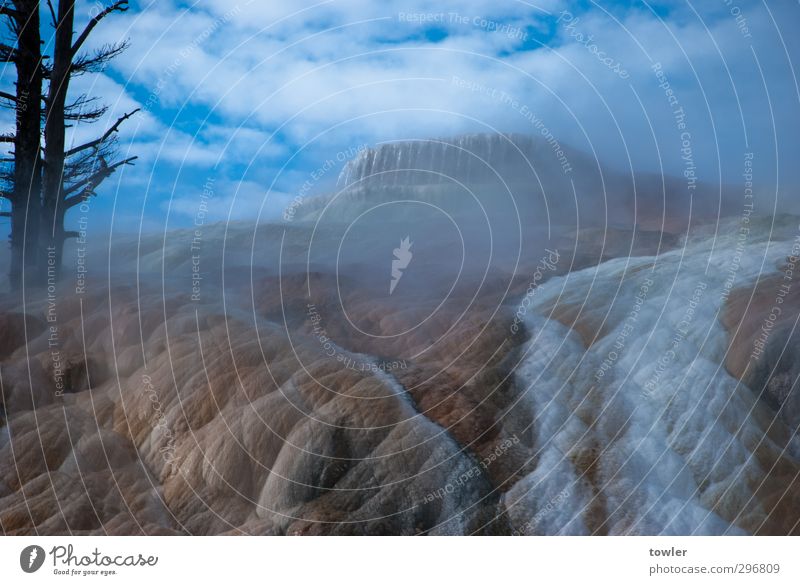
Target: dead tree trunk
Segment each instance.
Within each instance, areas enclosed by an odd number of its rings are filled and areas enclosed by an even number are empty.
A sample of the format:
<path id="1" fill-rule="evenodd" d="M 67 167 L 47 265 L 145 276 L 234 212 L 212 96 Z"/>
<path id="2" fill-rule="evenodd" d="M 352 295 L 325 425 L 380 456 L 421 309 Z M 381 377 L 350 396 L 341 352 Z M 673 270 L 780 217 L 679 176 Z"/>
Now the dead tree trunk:
<path id="1" fill-rule="evenodd" d="M 42 164 L 40 151 L 41 141 L 42 60 L 39 9 L 39 0 L 15 0 L 10 8 L 3 7 L 1 14 L 10 18 L 12 30 L 16 36 L 17 46 L 7 48 L 5 57 L 15 63 L 17 78 L 15 96 L 6 96 L 15 112 L 16 123 L 15 128 L 13 160 L 12 186 L 7 196 L 11 202 L 11 261 L 9 277 L 12 289 L 19 289 L 23 283 L 23 275 L 31 282 L 39 281 L 41 276 L 39 241 L 40 200 Z"/>
<path id="2" fill-rule="evenodd" d="M 59 0 L 53 54 L 53 63 L 50 76 L 45 112 L 45 145 L 44 152 L 46 165 L 44 174 L 42 219 L 43 223 L 41 231 L 43 247 L 54 254 L 56 277 L 60 274 L 63 250 L 65 210 L 61 204 L 63 187 L 65 176 L 65 136 L 66 132 L 65 115 L 66 102 L 70 79 L 70 68 L 72 64 L 72 38 L 74 23 L 74 0 Z"/>
<path id="3" fill-rule="evenodd" d="M 15 63 L 17 75 L 16 92 L 0 92 L 0 106 L 14 110 L 16 115 L 15 134 L 0 136 L 0 142 L 14 144 L 13 156 L 0 162 L 13 164 L 12 170 L 0 166 L 0 197 L 10 199 L 12 210 L 1 215 L 11 217 L 11 251 L 10 282 L 15 289 L 27 283 L 42 284 L 51 278 L 58 278 L 62 263 L 64 240 L 76 233 L 65 229 L 64 223 L 67 210 L 95 195 L 95 189 L 119 167 L 131 163 L 136 157 L 114 161 L 116 134 L 121 124 L 136 111 L 123 115 L 98 138 L 68 149 L 65 141 L 69 124 L 90 123 L 102 118 L 108 109 L 94 105 L 94 98 L 82 95 L 70 102 L 68 96 L 71 76 L 102 71 L 105 64 L 127 48 L 127 41 L 104 45 L 87 54 L 81 50 L 98 23 L 111 13 L 128 11 L 128 1 L 113 2 L 93 16 L 74 40 L 75 0 L 60 0 L 56 9 L 54 0 L 45 0 L 54 33 L 46 38 L 53 56 L 43 56 L 39 0 L 0 0 L 0 17 L 7 18 L 14 36 L 14 46 L 0 43 L 0 63 Z M 46 80 L 47 92 L 42 89 Z"/>
<path id="4" fill-rule="evenodd" d="M 131 163 L 135 157 L 109 164 L 105 158 L 113 156 L 115 135 L 121 123 L 133 113 L 124 115 L 99 138 L 88 143 L 66 150 L 66 130 L 68 123 L 94 122 L 106 113 L 106 107 L 91 107 L 92 98 L 81 96 L 71 103 L 67 102 L 71 77 L 77 74 L 102 70 L 103 66 L 127 47 L 126 41 L 104 46 L 89 55 L 78 54 L 94 28 L 103 18 L 114 12 L 125 12 L 128 8 L 128 1 L 122 1 L 111 4 L 94 16 L 73 43 L 75 0 L 59 0 L 57 15 L 53 14 L 55 32 L 47 98 L 45 102 L 45 120 L 44 175 L 41 240 L 50 258 L 54 258 L 56 275 L 60 274 L 65 239 L 75 233 L 64 230 L 66 211 L 95 194 L 95 188 L 121 165 Z"/>

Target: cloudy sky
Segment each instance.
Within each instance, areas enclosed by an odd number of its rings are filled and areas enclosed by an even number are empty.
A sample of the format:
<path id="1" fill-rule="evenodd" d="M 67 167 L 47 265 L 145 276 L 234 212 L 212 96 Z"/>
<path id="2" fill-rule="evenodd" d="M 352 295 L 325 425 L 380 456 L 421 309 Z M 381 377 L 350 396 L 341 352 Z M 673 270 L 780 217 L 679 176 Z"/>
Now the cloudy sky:
<path id="1" fill-rule="evenodd" d="M 339 169 L 325 169 L 327 159 L 338 163 L 359 147 L 389 140 L 448 136 L 468 132 L 539 132 L 532 115 L 563 142 L 588 152 L 623 170 L 682 172 L 681 147 L 688 131 L 698 174 L 706 181 L 740 183 L 746 153 L 753 153 L 755 182 L 791 190 L 799 182 L 800 96 L 793 66 L 799 55 L 800 6 L 796 0 L 761 2 L 747 0 L 631 2 L 577 2 L 497 0 L 332 0 L 319 3 L 305 0 L 205 0 L 194 2 L 155 0 L 132 3 L 129 12 L 107 18 L 91 37 L 96 45 L 130 38 L 131 47 L 102 74 L 78 78 L 74 89 L 102 96 L 110 106 L 108 121 L 139 106 L 143 111 L 127 123 L 119 139 L 123 153 L 139 156 L 138 163 L 106 183 L 93 203 L 92 224 L 127 231 L 188 225 L 196 215 L 204 186 L 213 183 L 210 219 L 275 219 L 310 178 L 317 192 L 330 188 Z M 75 128 L 73 141 L 102 132 L 107 122 Z M 79 2 L 78 20 L 85 22 L 98 10 L 99 3 Z"/>

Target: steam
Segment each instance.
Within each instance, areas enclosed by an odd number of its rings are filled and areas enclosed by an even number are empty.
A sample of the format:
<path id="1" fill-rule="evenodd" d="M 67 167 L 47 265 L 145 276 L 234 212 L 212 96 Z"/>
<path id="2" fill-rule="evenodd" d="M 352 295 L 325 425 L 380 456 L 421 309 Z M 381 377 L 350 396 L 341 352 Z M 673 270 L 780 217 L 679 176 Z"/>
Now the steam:
<path id="1" fill-rule="evenodd" d="M 536 472 L 516 485 L 508 497 L 508 503 L 525 501 L 524 509 L 537 509 L 566 486 L 570 494 L 549 523 L 549 533 L 587 534 L 582 520 L 594 496 L 574 461 L 574 453 L 598 445 L 596 468 L 607 516 L 605 526 L 611 534 L 739 534 L 741 522 L 749 513 L 760 518 L 753 485 L 771 480 L 752 454 L 760 449 L 777 457 L 786 450 L 796 456 L 800 450 L 797 436 L 784 445 L 754 393 L 719 366 L 727 345 L 727 334 L 717 318 L 725 298 L 727 267 L 736 266 L 736 281 L 741 285 L 775 272 L 791 250 L 797 224 L 785 218 L 776 222 L 770 239 L 767 224 L 754 225 L 749 239 L 742 245 L 735 220 L 722 225 L 718 234 L 692 239 L 685 248 L 654 257 L 622 258 L 549 280 L 539 288 L 525 321 L 533 336 L 526 348 L 529 356 L 516 373 L 527 389 L 543 463 Z M 551 317 L 556 301 L 563 306 L 585 306 L 573 330 Z M 596 315 L 605 316 L 604 335 L 590 327 L 583 340 L 575 333 Z"/>

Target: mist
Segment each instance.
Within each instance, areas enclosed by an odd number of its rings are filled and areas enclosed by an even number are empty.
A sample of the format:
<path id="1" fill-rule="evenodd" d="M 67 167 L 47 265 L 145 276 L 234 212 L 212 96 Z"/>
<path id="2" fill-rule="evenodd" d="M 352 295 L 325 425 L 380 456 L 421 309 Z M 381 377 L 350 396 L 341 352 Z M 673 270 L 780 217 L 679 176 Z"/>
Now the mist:
<path id="1" fill-rule="evenodd" d="M 4 95 L 5 198 L 15 206 L 13 248 L 0 250 L 0 268 L 11 274 L 11 250 L 25 260 L 22 278 L 0 283 L 0 527 L 5 534 L 35 535 L 792 535 L 800 532 L 800 342 L 798 139 L 800 96 L 795 73 L 797 5 L 743 2 L 738 5 L 541 3 L 458 3 L 277 2 L 233 4 L 213 0 L 200 8 L 169 2 L 119 6 L 98 21 L 88 51 L 107 51 L 108 65 L 77 75 L 58 125 L 64 144 L 33 114 L 27 135 L 16 137 L 21 97 Z M 26 234 L 34 219 L 65 241 L 63 259 Z M 109 103 L 88 116 L 67 110 L 96 96 Z M 90 25 L 97 6 L 76 6 L 77 27 Z M 40 170 L 57 187 L 53 191 L 20 188 L 37 184 Z M 34 164 L 18 165 L 23 141 Z M 57 178 L 55 159 L 77 179 Z M 76 58 L 63 38 L 60 54 Z"/>

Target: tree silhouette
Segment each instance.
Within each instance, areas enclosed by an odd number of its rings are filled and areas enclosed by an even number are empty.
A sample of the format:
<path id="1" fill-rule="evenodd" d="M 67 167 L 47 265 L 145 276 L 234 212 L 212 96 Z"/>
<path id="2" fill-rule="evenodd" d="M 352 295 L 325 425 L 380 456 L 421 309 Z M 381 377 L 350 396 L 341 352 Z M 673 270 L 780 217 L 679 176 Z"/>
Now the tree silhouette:
<path id="1" fill-rule="evenodd" d="M 98 186 L 121 166 L 132 163 L 137 157 L 116 159 L 116 134 L 121 126 L 137 109 L 120 117 L 97 138 L 75 147 L 66 148 L 66 130 L 71 124 L 96 122 L 104 117 L 108 107 L 97 104 L 97 97 L 85 95 L 70 98 L 69 91 L 71 79 L 82 74 L 101 72 L 108 62 L 128 48 L 127 41 L 105 45 L 89 53 L 82 49 L 96 26 L 110 14 L 128 11 L 128 1 L 114 2 L 96 13 L 76 37 L 75 32 L 75 0 L 46 1 L 53 32 L 51 40 L 52 56 L 41 54 L 40 22 L 41 2 L 29 0 L 16 0 L 0 9 L 0 15 L 9 18 L 14 45 L 3 45 L 1 58 L 16 65 L 16 94 L 3 94 L 4 105 L 16 110 L 16 134 L 4 136 L 3 140 L 14 144 L 13 158 L 5 160 L 12 167 L 1 177 L 7 186 L 2 195 L 11 201 L 12 230 L 11 235 L 12 260 L 10 278 L 13 287 L 20 287 L 23 272 L 27 270 L 32 284 L 42 284 L 49 268 L 56 279 L 60 273 L 64 241 L 77 233 L 65 229 L 65 217 L 68 210 L 95 195 Z"/>
<path id="2" fill-rule="evenodd" d="M 32 266 L 38 262 L 40 204 L 42 163 L 41 150 L 42 124 L 41 120 L 43 73 L 41 48 L 39 0 L 16 0 L 12 3 L 0 5 L 0 15 L 8 20 L 9 28 L 14 44 L 0 44 L 0 59 L 5 63 L 4 71 L 10 69 L 9 64 L 13 64 L 16 71 L 16 93 L 0 92 L 0 105 L 15 111 L 15 133 L 2 136 L 2 141 L 13 145 L 13 157 L 2 159 L 3 167 L 0 173 L 2 188 L 0 195 L 11 202 L 11 211 L 5 214 L 11 217 L 10 244 L 11 248 L 10 281 L 12 288 L 20 288 L 24 265 Z"/>

